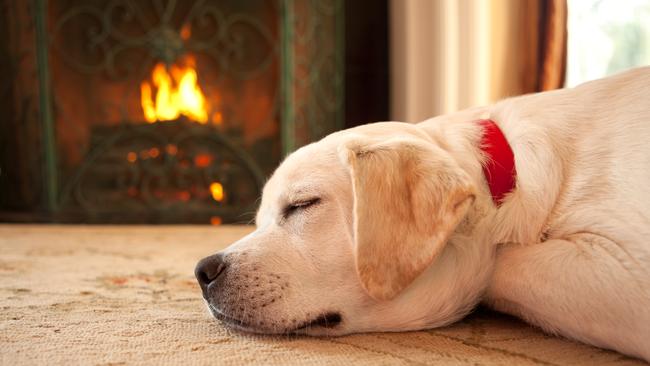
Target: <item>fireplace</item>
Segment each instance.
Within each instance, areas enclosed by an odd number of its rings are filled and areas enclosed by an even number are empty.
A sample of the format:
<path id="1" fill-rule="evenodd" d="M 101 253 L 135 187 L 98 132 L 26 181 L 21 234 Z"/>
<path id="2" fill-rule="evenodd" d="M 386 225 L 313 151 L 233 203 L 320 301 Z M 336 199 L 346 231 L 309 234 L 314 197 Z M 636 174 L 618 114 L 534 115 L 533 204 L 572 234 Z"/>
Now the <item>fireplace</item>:
<path id="1" fill-rule="evenodd" d="M 0 212 L 2 220 L 107 223 L 221 223 L 248 222 L 252 217 L 265 179 L 285 154 L 343 126 L 343 9 L 341 0 L 250 0 L 138 1 L 116 0 L 38 0 L 21 2 L 1 1 L 0 30 L 0 72 L 11 77 L 0 82 L 1 137 Z"/>

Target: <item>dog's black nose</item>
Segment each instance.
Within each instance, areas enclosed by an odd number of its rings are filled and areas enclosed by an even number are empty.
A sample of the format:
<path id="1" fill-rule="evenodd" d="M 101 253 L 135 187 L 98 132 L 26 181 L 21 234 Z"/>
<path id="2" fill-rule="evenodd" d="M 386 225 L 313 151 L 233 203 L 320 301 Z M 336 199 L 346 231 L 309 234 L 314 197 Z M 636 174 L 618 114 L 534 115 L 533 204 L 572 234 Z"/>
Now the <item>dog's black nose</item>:
<path id="1" fill-rule="evenodd" d="M 199 283 L 203 293 L 204 298 L 207 298 L 207 294 L 208 286 L 218 278 L 221 273 L 225 270 L 226 266 L 223 254 L 219 253 L 205 258 L 199 261 L 195 269 L 195 275 Z"/>

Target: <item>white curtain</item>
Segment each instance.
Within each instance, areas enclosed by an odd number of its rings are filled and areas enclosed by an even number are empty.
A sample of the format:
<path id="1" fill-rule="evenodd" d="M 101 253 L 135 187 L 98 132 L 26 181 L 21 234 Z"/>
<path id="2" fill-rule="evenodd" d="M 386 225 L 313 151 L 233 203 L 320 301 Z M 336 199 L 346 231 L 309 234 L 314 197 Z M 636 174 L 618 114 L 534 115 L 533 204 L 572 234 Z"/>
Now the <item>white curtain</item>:
<path id="1" fill-rule="evenodd" d="M 540 22 L 544 21 L 540 11 L 540 0 L 390 0 L 391 43 L 391 119 L 412 122 L 474 106 L 492 103 L 504 97 L 535 91 L 539 88 L 540 40 Z"/>

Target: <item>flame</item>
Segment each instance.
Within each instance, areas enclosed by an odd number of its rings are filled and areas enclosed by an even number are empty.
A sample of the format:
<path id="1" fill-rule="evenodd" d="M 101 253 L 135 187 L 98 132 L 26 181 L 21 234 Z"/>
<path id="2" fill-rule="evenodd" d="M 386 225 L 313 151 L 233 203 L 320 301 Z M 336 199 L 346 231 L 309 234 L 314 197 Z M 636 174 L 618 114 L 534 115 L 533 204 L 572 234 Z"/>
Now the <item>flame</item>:
<path id="1" fill-rule="evenodd" d="M 151 81 L 146 80 L 141 83 L 141 102 L 145 119 L 150 123 L 172 120 L 176 119 L 183 115 L 192 120 L 203 124 L 207 123 L 208 118 L 206 98 L 198 84 L 198 77 L 194 65 L 193 59 L 187 57 L 186 67 L 174 65 L 168 68 L 163 62 L 156 64 L 152 72 Z M 154 98 L 154 86 L 156 89 Z"/>
<path id="2" fill-rule="evenodd" d="M 215 201 L 220 202 L 224 199 L 224 192 L 222 184 L 218 182 L 214 182 L 210 184 L 209 188 L 213 198 Z"/>

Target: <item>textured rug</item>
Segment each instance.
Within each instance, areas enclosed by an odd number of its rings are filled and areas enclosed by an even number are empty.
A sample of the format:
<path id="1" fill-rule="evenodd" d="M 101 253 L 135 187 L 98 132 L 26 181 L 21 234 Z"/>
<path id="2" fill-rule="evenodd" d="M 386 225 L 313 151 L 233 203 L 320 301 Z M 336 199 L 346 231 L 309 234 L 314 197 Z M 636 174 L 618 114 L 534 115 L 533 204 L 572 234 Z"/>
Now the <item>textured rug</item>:
<path id="1" fill-rule="evenodd" d="M 0 225 L 0 365 L 47 364 L 119 365 L 124 364 L 221 364 L 228 365 L 251 364 L 282 365 L 296 364 L 349 365 L 412 364 L 535 365 L 645 365 L 641 361 L 545 334 L 513 318 L 481 309 L 458 324 L 441 329 L 404 333 L 365 334 L 334 338 L 252 336 L 228 330 L 208 316 L 193 276 L 193 268 L 198 259 L 223 247 L 250 231 L 250 227 L 128 226 L 34 226 Z"/>

